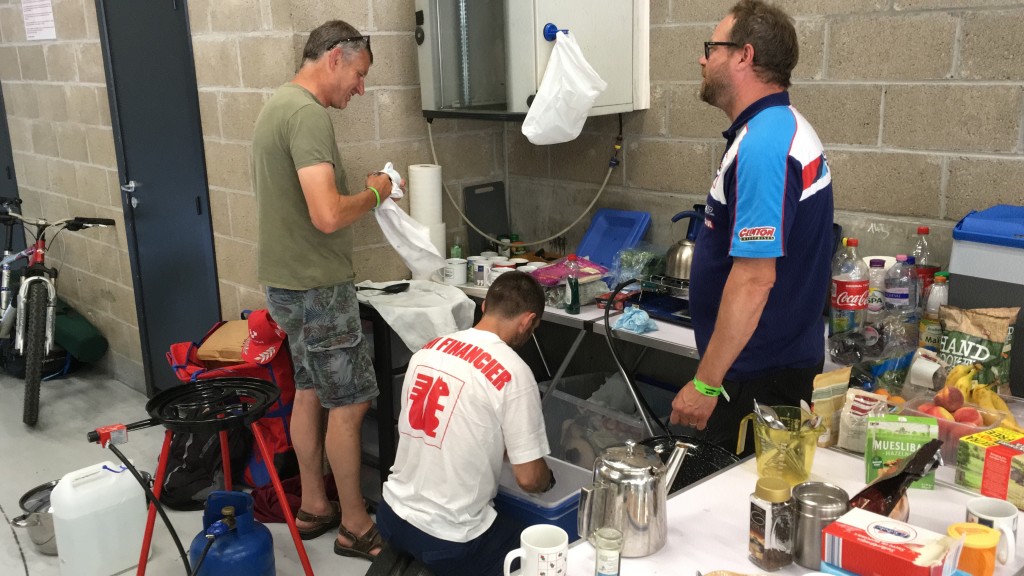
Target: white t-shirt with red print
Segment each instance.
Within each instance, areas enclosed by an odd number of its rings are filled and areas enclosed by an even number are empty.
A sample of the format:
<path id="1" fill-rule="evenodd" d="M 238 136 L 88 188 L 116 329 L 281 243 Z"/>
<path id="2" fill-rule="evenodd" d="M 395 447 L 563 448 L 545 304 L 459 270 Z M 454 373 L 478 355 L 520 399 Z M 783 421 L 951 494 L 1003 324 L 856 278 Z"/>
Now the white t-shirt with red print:
<path id="1" fill-rule="evenodd" d="M 474 328 L 435 339 L 413 355 L 403 383 L 401 411 L 398 424 L 399 441 L 392 473 L 383 487 L 383 498 L 399 517 L 434 537 L 453 542 L 466 542 L 482 535 L 497 517 L 491 502 L 497 492 L 503 457 L 506 450 L 511 464 L 521 464 L 541 458 L 550 452 L 544 425 L 538 388 L 531 370 L 519 356 L 494 333 Z"/>

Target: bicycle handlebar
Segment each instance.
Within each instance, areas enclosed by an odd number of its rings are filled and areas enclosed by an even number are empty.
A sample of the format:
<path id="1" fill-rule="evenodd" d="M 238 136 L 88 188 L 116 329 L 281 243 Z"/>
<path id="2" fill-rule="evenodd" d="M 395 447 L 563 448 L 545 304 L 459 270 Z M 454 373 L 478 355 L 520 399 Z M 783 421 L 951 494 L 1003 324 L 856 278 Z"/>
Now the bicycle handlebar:
<path id="1" fill-rule="evenodd" d="M 113 219 L 105 218 L 75 217 L 74 221 L 87 225 L 104 226 L 112 226 L 116 224 L 116 223 Z"/>
<path id="2" fill-rule="evenodd" d="M 22 199 L 15 197 L 0 197 L 0 207 L 6 208 L 15 207 L 19 207 L 22 203 Z"/>
<path id="3" fill-rule="evenodd" d="M 116 223 L 113 219 L 103 218 L 81 217 L 79 216 L 67 218 L 52 222 L 47 221 L 44 219 L 32 219 L 14 212 L 0 215 L 0 224 L 12 224 L 14 219 L 36 227 L 53 227 L 64 226 L 70 230 L 75 231 L 94 226 L 114 226 Z M 0 198 L 0 206 L 4 199 Z"/>

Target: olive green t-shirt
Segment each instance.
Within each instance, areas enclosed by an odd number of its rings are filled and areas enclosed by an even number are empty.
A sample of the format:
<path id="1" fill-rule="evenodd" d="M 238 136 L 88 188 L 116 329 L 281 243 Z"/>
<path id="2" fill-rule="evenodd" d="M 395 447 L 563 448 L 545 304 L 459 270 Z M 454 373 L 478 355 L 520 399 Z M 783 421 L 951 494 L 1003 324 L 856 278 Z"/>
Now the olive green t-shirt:
<path id="1" fill-rule="evenodd" d="M 313 226 L 297 174 L 298 169 L 325 162 L 333 164 L 337 190 L 344 195 L 348 195 L 332 122 L 327 111 L 308 90 L 289 82 L 278 89 L 259 114 L 254 129 L 251 164 L 259 218 L 257 275 L 260 283 L 265 286 L 296 290 L 304 290 L 335 285 L 353 280 L 351 226 L 329 234 L 324 234 Z"/>

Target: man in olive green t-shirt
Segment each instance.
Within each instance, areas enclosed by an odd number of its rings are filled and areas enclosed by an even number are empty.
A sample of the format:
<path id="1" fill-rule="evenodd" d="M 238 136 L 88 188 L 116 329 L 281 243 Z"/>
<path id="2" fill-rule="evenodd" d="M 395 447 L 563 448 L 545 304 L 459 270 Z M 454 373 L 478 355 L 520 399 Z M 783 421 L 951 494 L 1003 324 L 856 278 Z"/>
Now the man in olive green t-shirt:
<path id="1" fill-rule="evenodd" d="M 379 535 L 365 508 L 359 485 L 361 423 L 372 399 L 378 395 L 368 344 L 362 335 L 354 284 L 351 225 L 391 194 L 391 178 L 378 172 L 368 175 L 365 189 L 351 194 L 347 188 L 328 107 L 344 109 L 352 96 L 364 94 L 364 80 L 372 63 L 371 40 L 346 23 L 335 19 L 312 31 L 305 46 L 301 68 L 291 82 L 280 87 L 261 111 L 253 132 L 252 167 L 259 217 L 257 280 L 265 287 L 269 314 L 286 331 L 295 367 L 296 392 L 290 430 L 300 469 L 302 500 L 296 519 L 302 539 L 314 538 L 337 526 L 339 534 L 333 547 L 338 555 L 371 557 L 381 549 Z M 323 453 L 325 448 L 338 488 L 339 502 L 327 501 L 323 479 Z M 321 437 L 323 408 L 328 408 L 326 441 Z"/>

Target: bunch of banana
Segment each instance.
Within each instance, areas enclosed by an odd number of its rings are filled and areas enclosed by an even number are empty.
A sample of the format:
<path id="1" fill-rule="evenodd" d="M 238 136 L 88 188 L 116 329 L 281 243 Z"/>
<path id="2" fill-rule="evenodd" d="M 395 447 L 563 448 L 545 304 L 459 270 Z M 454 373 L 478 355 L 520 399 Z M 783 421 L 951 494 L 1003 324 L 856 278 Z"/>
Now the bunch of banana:
<path id="1" fill-rule="evenodd" d="M 978 372 L 977 366 L 973 364 L 968 364 L 964 365 L 958 365 L 951 370 L 947 376 L 946 383 L 946 387 L 953 387 L 957 389 L 962 393 L 965 400 L 971 401 L 972 387 L 972 381 Z"/>
<path id="2" fill-rule="evenodd" d="M 951 369 L 947 375 L 945 382 L 945 386 L 951 386 L 955 387 L 957 381 L 966 374 L 974 366 L 970 364 L 958 364 Z"/>
<path id="3" fill-rule="evenodd" d="M 979 386 L 973 389 L 973 396 L 977 404 L 984 410 L 997 412 L 1002 415 L 1002 419 L 999 425 L 1005 428 L 1024 433 L 1024 429 L 1017 422 L 1006 403 L 998 394 L 988 387 L 983 386 Z M 986 425 L 990 423 L 985 419 Z"/>

